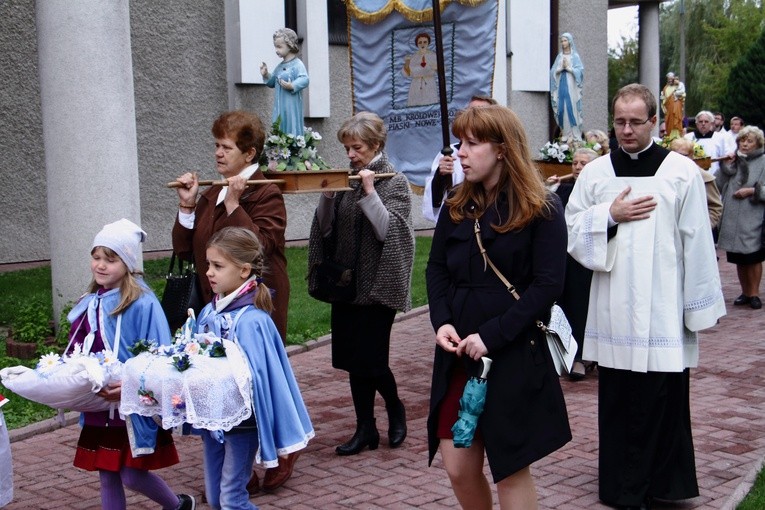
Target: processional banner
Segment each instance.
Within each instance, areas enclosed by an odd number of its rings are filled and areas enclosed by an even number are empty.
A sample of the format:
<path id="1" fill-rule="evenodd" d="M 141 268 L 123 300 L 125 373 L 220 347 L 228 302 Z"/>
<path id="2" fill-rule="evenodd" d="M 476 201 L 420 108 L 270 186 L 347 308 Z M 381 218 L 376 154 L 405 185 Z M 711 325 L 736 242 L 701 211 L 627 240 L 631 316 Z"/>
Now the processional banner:
<path id="1" fill-rule="evenodd" d="M 440 105 L 438 88 L 436 46 L 433 23 L 432 0 L 346 0 L 349 16 L 352 87 L 354 111 L 372 111 L 385 121 L 388 132 L 386 152 L 397 170 L 403 172 L 413 184 L 423 186 L 435 155 L 443 148 Z M 456 112 L 465 107 L 473 95 L 491 96 L 494 70 L 498 8 L 498 0 L 440 0 L 446 94 L 450 123 Z"/>

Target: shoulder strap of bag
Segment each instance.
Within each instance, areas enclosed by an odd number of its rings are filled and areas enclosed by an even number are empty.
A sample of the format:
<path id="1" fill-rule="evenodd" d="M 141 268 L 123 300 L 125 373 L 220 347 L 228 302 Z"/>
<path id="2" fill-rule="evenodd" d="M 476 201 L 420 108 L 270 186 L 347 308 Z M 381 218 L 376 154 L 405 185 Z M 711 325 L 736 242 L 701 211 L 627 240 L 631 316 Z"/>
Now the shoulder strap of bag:
<path id="1" fill-rule="evenodd" d="M 169 265 L 168 272 L 168 276 L 175 274 L 182 275 L 184 272 L 184 260 L 178 255 L 177 273 L 175 273 L 175 269 L 176 265 L 175 263 L 176 257 L 176 253 L 173 251 L 171 255 Z M 189 263 L 189 267 L 193 269 L 194 263 L 193 261 Z"/>
<path id="2" fill-rule="evenodd" d="M 507 280 L 490 259 L 482 243 L 480 232 L 482 231 L 477 217 L 474 222 L 474 231 L 479 249 L 484 261 L 484 270 L 485 270 L 487 263 L 506 287 L 508 291 L 516 300 L 520 300 L 520 297 L 515 287 Z"/>
<path id="3" fill-rule="evenodd" d="M 181 275 L 185 273 L 183 267 L 184 265 L 183 258 L 178 257 L 178 273 L 175 272 L 175 251 L 170 256 L 170 267 L 167 268 L 167 272 L 168 276 L 175 274 Z M 187 263 L 186 271 L 194 273 L 194 259 Z"/>
<path id="4" fill-rule="evenodd" d="M 172 275 L 174 270 L 175 262 L 176 255 L 174 251 L 173 251 L 170 258 L 169 266 L 168 271 L 168 275 Z"/>

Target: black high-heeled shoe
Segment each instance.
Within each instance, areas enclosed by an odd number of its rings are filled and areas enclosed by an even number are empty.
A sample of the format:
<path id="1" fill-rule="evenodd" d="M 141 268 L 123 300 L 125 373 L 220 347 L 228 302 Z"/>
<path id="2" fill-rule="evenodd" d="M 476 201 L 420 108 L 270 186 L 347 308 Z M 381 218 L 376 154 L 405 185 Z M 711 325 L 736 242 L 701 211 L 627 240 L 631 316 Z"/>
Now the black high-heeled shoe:
<path id="1" fill-rule="evenodd" d="M 354 455 L 359 453 L 368 446 L 370 450 L 376 450 L 379 444 L 379 433 L 376 427 L 375 420 L 361 422 L 357 422 L 357 428 L 352 438 L 347 442 L 336 447 L 336 454 L 342 456 Z"/>
<path id="2" fill-rule="evenodd" d="M 405 408 L 402 401 L 400 399 L 397 404 L 390 407 L 386 406 L 389 423 L 388 433 L 389 445 L 392 448 L 396 448 L 402 444 L 407 435 L 407 430 Z"/>

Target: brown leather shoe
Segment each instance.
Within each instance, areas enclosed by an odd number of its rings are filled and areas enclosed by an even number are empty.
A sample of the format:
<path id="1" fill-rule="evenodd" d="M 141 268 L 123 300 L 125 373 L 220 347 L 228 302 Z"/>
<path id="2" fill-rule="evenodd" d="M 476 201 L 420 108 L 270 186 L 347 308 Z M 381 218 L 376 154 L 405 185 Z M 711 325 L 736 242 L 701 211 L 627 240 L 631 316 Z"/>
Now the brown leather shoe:
<path id="1" fill-rule="evenodd" d="M 253 470 L 251 478 L 248 483 L 246 487 L 249 495 L 256 495 L 260 490 L 260 483 L 259 478 L 257 472 Z"/>
<path id="2" fill-rule="evenodd" d="M 279 457 L 279 464 L 277 467 L 267 469 L 264 479 L 263 487 L 264 491 L 273 491 L 282 486 L 291 476 L 295 462 L 300 453 L 301 452 L 294 452 L 285 457 Z"/>

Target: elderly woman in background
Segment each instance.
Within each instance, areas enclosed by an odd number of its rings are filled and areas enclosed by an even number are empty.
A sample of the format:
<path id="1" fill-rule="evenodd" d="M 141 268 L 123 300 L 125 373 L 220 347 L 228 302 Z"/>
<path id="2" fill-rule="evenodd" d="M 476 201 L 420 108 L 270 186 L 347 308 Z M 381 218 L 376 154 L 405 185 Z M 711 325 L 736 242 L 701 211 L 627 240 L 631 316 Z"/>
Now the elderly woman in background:
<path id="1" fill-rule="evenodd" d="M 738 150 L 731 162 L 723 162 L 717 175 L 717 183 L 722 196 L 723 206 L 718 247 L 726 251 L 728 262 L 736 264 L 738 277 L 743 293 L 734 300 L 734 305 L 742 306 L 748 305 L 753 309 L 760 309 L 762 305 L 759 295 L 759 289 L 762 276 L 762 263 L 765 258 L 765 248 L 763 244 L 763 225 L 765 210 L 765 159 L 763 153 L 765 138 L 762 130 L 754 126 L 748 126 L 741 129 L 736 137 Z"/>
<path id="2" fill-rule="evenodd" d="M 221 114 L 214 122 L 211 131 L 215 141 L 215 159 L 217 172 L 228 182 L 228 186 L 212 186 L 200 194 L 197 173 L 186 173 L 176 178 L 183 186 L 178 188 L 179 210 L 172 232 L 173 250 L 179 257 L 194 261 L 205 303 L 212 300 L 212 291 L 207 276 L 206 244 L 214 233 L 226 227 L 234 226 L 247 228 L 255 233 L 263 246 L 268 268 L 263 277 L 266 285 L 274 291 L 272 317 L 282 338 L 286 343 L 287 317 L 290 289 L 285 252 L 286 210 L 281 190 L 274 184 L 248 185 L 246 181 L 266 179 L 258 167 L 258 158 L 262 151 L 265 139 L 263 124 L 257 115 L 243 111 L 232 111 Z M 281 459 L 279 467 L 267 469 L 263 486 L 266 490 L 274 490 L 283 484 L 291 475 L 296 453 Z M 259 480 L 254 472 L 248 488 L 254 494 L 259 488 Z"/>
<path id="3" fill-rule="evenodd" d="M 721 198 L 720 192 L 717 186 L 715 176 L 708 171 L 698 166 L 698 168 L 705 185 L 708 212 L 711 228 L 714 229 L 718 227 L 723 210 L 723 204 Z M 670 144 L 670 149 L 691 159 L 694 159 L 694 143 L 690 140 L 683 138 L 674 138 Z"/>
<path id="4" fill-rule="evenodd" d="M 351 439 L 335 448 L 338 455 L 355 455 L 367 447 L 371 450 L 378 448 L 379 434 L 376 425 L 374 407 L 376 392 L 383 396 L 388 416 L 388 441 L 391 448 L 400 447 L 406 436 L 407 430 L 404 405 L 398 395 L 397 384 L 389 363 L 390 335 L 396 310 L 407 311 L 411 305 L 410 285 L 414 256 L 414 234 L 411 213 L 411 193 L 406 177 L 399 173 L 388 179 L 376 179 L 376 174 L 395 172 L 384 150 L 387 134 L 383 120 L 374 113 L 360 112 L 345 121 L 336 136 L 346 149 L 353 174 L 360 176 L 360 181 L 351 182 L 351 191 L 322 193 L 311 229 L 309 245 L 309 268 L 315 268 L 326 256 L 346 267 L 354 268 L 356 295 L 351 301 L 332 302 L 331 312 L 332 352 L 332 367 L 349 372 L 351 394 L 357 421 L 356 430 Z M 317 286 L 315 270 L 309 271 L 309 289 Z"/>

